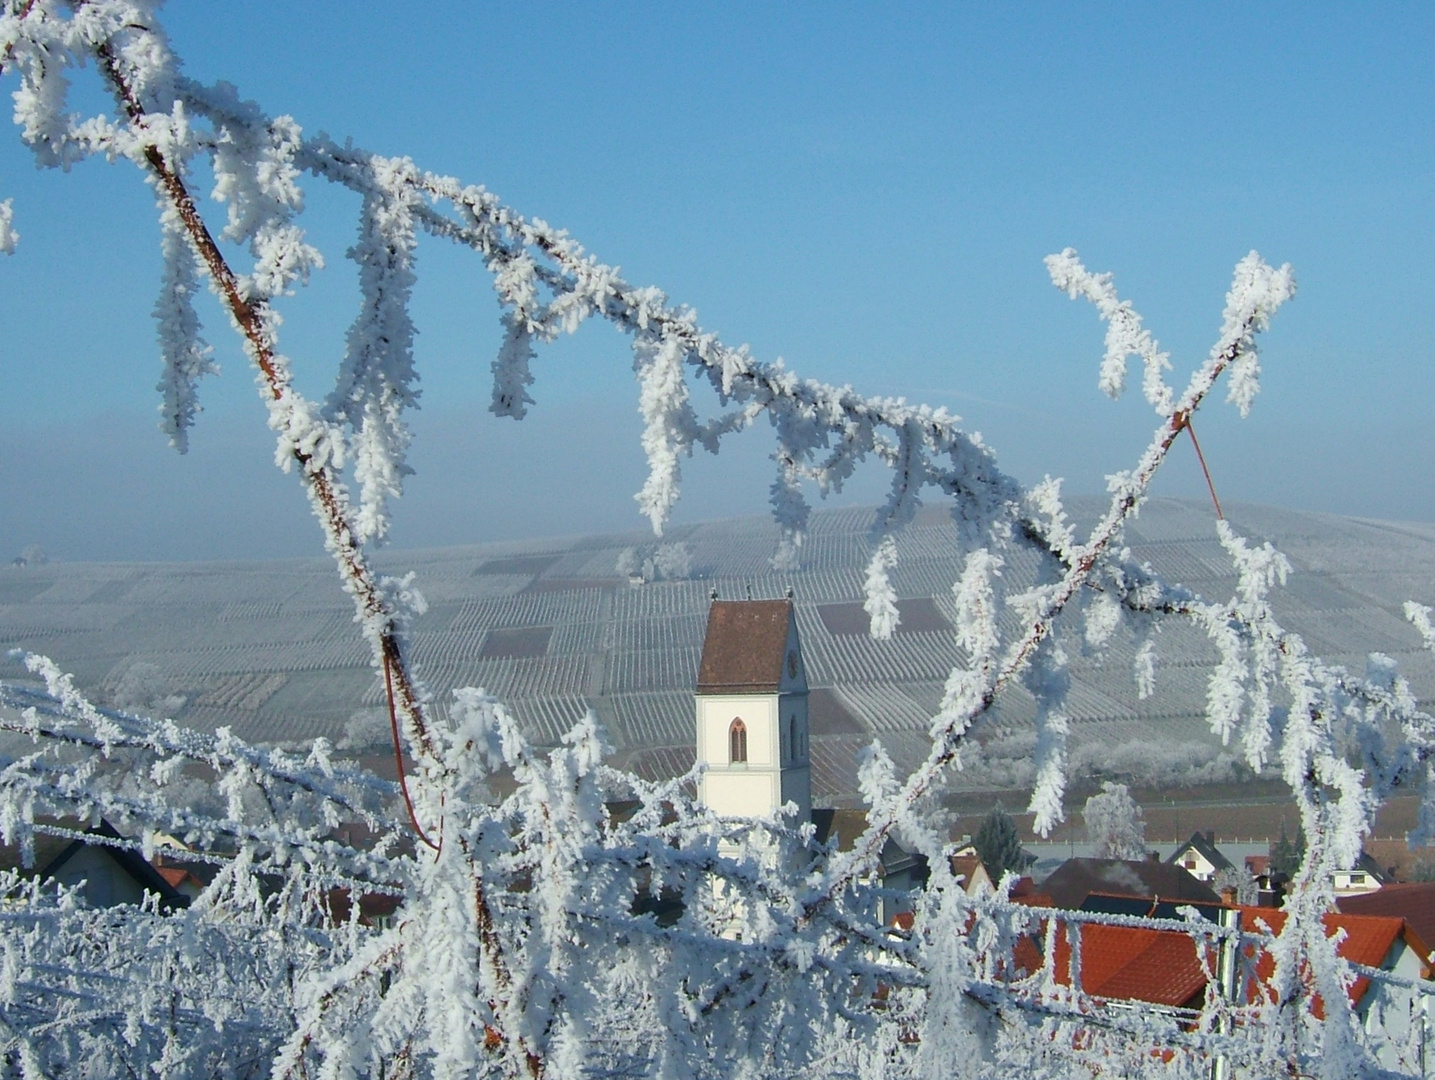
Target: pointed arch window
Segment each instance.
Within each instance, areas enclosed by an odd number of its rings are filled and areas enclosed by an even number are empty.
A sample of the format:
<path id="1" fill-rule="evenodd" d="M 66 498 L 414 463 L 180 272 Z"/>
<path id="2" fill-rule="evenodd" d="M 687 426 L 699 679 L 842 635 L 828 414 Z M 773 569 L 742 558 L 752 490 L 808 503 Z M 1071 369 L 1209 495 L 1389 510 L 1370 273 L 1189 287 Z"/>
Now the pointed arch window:
<path id="1" fill-rule="evenodd" d="M 730 763 L 746 763 L 748 758 L 747 749 L 747 728 L 741 718 L 735 718 L 730 725 L 729 734 Z"/>
<path id="2" fill-rule="evenodd" d="M 789 718 L 789 733 L 788 742 L 790 750 L 790 755 L 792 760 L 801 760 L 801 756 L 798 743 L 797 727 L 795 715 Z"/>

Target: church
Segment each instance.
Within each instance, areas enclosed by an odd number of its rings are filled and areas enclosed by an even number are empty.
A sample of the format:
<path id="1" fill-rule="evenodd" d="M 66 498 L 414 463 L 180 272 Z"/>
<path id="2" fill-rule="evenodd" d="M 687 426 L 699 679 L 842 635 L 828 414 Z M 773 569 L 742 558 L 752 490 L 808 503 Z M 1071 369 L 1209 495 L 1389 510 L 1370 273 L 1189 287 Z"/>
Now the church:
<path id="1" fill-rule="evenodd" d="M 789 802 L 798 806 L 797 826 L 812 819 L 811 770 L 809 757 L 808 686 L 791 598 L 774 600 L 712 601 L 696 684 L 696 758 L 706 768 L 699 786 L 699 801 L 723 816 L 767 817 Z"/>
<path id="2" fill-rule="evenodd" d="M 814 824 L 814 840 L 821 845 L 836 833 L 840 850 L 866 828 L 865 811 L 812 807 L 808 684 L 791 596 L 779 600 L 712 601 L 700 662 L 695 697 L 696 759 L 706 767 L 699 784 L 698 801 L 722 816 L 766 819 L 791 802 L 798 809 L 792 825 Z M 887 838 L 872 881 L 893 893 L 878 901 L 874 914 L 880 923 L 911 909 L 909 894 L 927 880 L 927 860 Z"/>

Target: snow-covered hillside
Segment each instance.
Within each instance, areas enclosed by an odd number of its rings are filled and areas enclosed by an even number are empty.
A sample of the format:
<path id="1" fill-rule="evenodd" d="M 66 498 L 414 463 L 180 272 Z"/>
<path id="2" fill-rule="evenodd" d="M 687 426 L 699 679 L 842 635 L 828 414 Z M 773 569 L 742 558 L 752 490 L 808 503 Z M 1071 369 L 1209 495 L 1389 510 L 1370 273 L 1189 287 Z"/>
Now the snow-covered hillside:
<path id="1" fill-rule="evenodd" d="M 955 658 L 952 587 L 965 559 L 947 513 L 930 507 L 905 532 L 893 581 L 907 618 L 891 641 L 873 641 L 861 611 L 870 509 L 817 511 L 798 571 L 779 573 L 768 566 L 778 533 L 769 519 L 738 519 L 672 528 L 664 542 L 684 547 L 688 579 L 630 584 L 622 553 L 654 542 L 644 535 L 595 536 L 386 554 L 379 561 L 413 571 L 430 609 L 416 620 L 412 644 L 421 674 L 442 702 L 456 686 L 482 686 L 506 699 L 537 744 L 552 745 L 591 706 L 624 760 L 647 776 L 676 775 L 692 764 L 692 692 L 709 597 L 777 596 L 792 587 L 812 681 L 816 796 L 828 804 L 856 801 L 855 755 L 877 735 L 904 770 L 927 752 L 927 728 Z M 227 724 L 249 741 L 290 742 L 324 735 L 341 744 L 388 743 L 381 689 L 329 561 L 317 559 L 267 563 L 161 564 L 49 564 L 0 570 L 0 644 L 49 654 L 105 701 L 147 691 L 157 700 L 183 698 L 174 718 L 201 730 Z M 1238 531 L 1276 543 L 1296 567 L 1286 587 L 1275 594 L 1276 609 L 1323 657 L 1361 671 L 1371 650 L 1394 656 L 1422 699 L 1435 698 L 1435 665 L 1399 609 L 1406 598 L 1435 603 L 1435 525 L 1359 521 L 1245 504 L 1227 508 Z M 1229 765 L 1205 718 L 1206 682 L 1216 657 L 1203 632 L 1173 621 L 1159 638 L 1158 695 L 1139 701 L 1131 673 L 1132 645 L 1115 642 L 1103 658 L 1071 657 L 1074 756 L 1160 780 L 1225 776 Z M 1217 541 L 1209 503 L 1156 499 L 1127 530 L 1135 556 L 1208 597 L 1228 596 L 1235 576 Z M 1019 786 L 1030 780 L 1032 699 L 1016 684 L 1004 693 L 978 759 L 954 778 L 956 787 Z M 1079 520 L 1105 503 L 1075 497 L 1068 504 Z"/>

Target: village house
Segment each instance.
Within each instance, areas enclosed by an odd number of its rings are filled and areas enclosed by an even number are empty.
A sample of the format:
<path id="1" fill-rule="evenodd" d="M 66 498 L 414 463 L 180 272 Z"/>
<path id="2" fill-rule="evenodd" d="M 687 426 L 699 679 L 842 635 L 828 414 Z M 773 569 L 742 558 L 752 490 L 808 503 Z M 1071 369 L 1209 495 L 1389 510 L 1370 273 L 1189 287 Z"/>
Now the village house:
<path id="1" fill-rule="evenodd" d="M 1198 880 L 1210 883 L 1220 871 L 1233 869 L 1233 864 L 1216 846 L 1213 832 L 1202 833 L 1198 831 L 1187 841 L 1176 849 L 1166 862 L 1171 865 L 1179 866 Z"/>
<path id="2" fill-rule="evenodd" d="M 1378 890 L 1338 897 L 1336 903 L 1340 911 L 1349 914 L 1393 916 L 1404 918 L 1424 942 L 1435 950 L 1435 882 L 1395 882 L 1384 885 Z M 1435 964 L 1435 952 L 1426 956 L 1427 963 Z"/>
<path id="3" fill-rule="evenodd" d="M 1220 898 L 1207 884 L 1195 877 L 1182 866 L 1148 860 L 1074 858 L 1066 861 L 1040 883 L 1041 894 L 1050 897 L 1052 906 L 1079 911 L 1092 894 L 1176 902 L 1184 904 L 1218 904 Z"/>
<path id="4" fill-rule="evenodd" d="M 1428 986 L 1431 972 L 1429 948 L 1407 921 L 1400 917 L 1352 915 L 1334 911 L 1325 917 L 1326 934 L 1339 936 L 1337 953 L 1349 962 L 1386 972 L 1415 986 L 1357 977 L 1348 988 L 1349 999 L 1381 1062 L 1389 1068 L 1414 1043 L 1420 1056 L 1432 1042 L 1431 1009 L 1435 986 Z M 1186 932 L 1099 924 L 1082 925 L 1077 976 L 1084 995 L 1123 1008 L 1138 1003 L 1175 1015 L 1200 1010 L 1208 993 L 1216 992 L 1207 974 L 1220 972 L 1214 950 L 1203 961 Z M 1240 1004 L 1274 1000 L 1274 959 L 1267 949 L 1250 943 L 1241 950 L 1229 987 L 1234 987 L 1233 999 Z M 1286 914 L 1263 907 L 1197 906 L 1202 916 L 1220 922 L 1222 911 L 1242 930 L 1280 934 Z M 1154 904 L 1144 912 L 1128 908 L 1130 898 L 1090 896 L 1088 910 L 1176 919 L 1176 905 Z M 1055 929 L 1052 975 L 1061 985 L 1072 985 L 1072 952 L 1064 920 Z M 1017 970 L 1029 974 L 1042 970 L 1044 932 L 1019 939 L 1015 956 Z"/>
<path id="5" fill-rule="evenodd" d="M 74 835 L 53 835 L 37 831 L 29 865 L 18 847 L 11 845 L 0 847 L 0 869 L 14 869 L 77 891 L 80 898 L 91 907 L 102 908 L 125 904 L 139 904 L 147 893 L 154 896 L 163 912 L 187 906 L 202 887 L 186 869 L 173 866 L 157 868 L 128 846 L 119 832 L 103 818 L 95 826 L 73 820 L 43 819 L 36 822 Z"/>
<path id="6" fill-rule="evenodd" d="M 1389 884 L 1391 879 L 1387 872 L 1367 853 L 1362 852 L 1355 865 L 1348 869 L 1335 871 L 1333 875 L 1333 888 L 1337 897 L 1353 896 L 1374 892 Z"/>
<path id="7" fill-rule="evenodd" d="M 1235 863 L 1217 845 L 1214 832 L 1197 832 L 1178 847 L 1166 861 L 1170 865 L 1179 866 L 1202 882 L 1213 882 L 1218 874 L 1234 869 Z M 1352 868 L 1335 871 L 1332 877 L 1332 887 L 1337 897 L 1351 896 L 1375 891 L 1391 881 L 1390 875 L 1369 854 L 1363 853 Z M 1269 855 L 1247 855 L 1242 860 L 1246 871 L 1255 883 L 1263 906 L 1278 906 L 1285 882 L 1272 872 Z"/>

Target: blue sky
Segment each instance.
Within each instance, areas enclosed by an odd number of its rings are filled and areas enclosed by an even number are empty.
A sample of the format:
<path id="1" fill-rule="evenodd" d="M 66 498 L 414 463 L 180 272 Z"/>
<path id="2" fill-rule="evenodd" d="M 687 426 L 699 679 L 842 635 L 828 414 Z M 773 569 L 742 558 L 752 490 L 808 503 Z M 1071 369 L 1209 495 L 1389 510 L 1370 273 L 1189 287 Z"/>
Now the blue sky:
<path id="1" fill-rule="evenodd" d="M 1095 387 L 1103 331 L 1090 306 L 1070 302 L 1047 283 L 1042 256 L 1072 245 L 1093 269 L 1109 269 L 1172 356 L 1180 381 L 1213 342 L 1232 266 L 1250 249 L 1295 267 L 1301 289 L 1264 339 L 1264 388 L 1249 421 L 1213 401 L 1197 423 L 1222 498 L 1365 516 L 1435 521 L 1430 403 L 1435 397 L 1435 305 L 1431 305 L 1435 95 L 1427 72 L 1435 9 L 1425 5 L 914 5 L 663 5 L 220 3 L 172 1 L 163 18 L 190 75 L 232 81 L 269 111 L 492 188 L 520 211 L 566 227 L 601 259 L 695 307 L 706 327 L 817 378 L 949 406 L 991 442 L 1007 470 L 1028 481 L 1061 474 L 1072 491 L 1101 491 L 1105 474 L 1133 463 L 1155 423 L 1139 393 L 1113 405 Z M 201 309 L 225 373 L 202 389 L 206 410 L 187 458 L 169 451 L 155 426 L 157 235 L 149 192 L 131 166 L 90 162 L 68 174 L 36 171 L 13 129 L 0 143 L 0 196 L 13 198 L 21 249 L 1 263 L 0 556 L 34 542 L 62 558 L 237 558 L 318 554 L 321 546 L 293 479 L 276 473 L 252 379 L 215 305 Z M 643 476 L 629 351 L 617 333 L 595 324 L 540 356 L 531 418 L 518 425 L 486 413 L 488 364 L 497 346 L 497 306 L 482 264 L 432 240 L 421 247 L 415 311 L 424 395 L 412 460 L 418 472 L 396 514 L 398 547 L 642 527 L 631 497 Z M 330 267 L 284 307 L 286 348 L 311 393 L 327 389 L 358 297 L 344 252 L 354 232 L 354 201 L 311 182 L 309 221 Z M 731 455 L 692 461 L 680 520 L 763 510 L 771 435 L 755 429 Z M 1204 492 L 1190 447 L 1180 446 L 1156 485 L 1159 494 Z M 851 494 L 875 499 L 876 477 Z"/>

